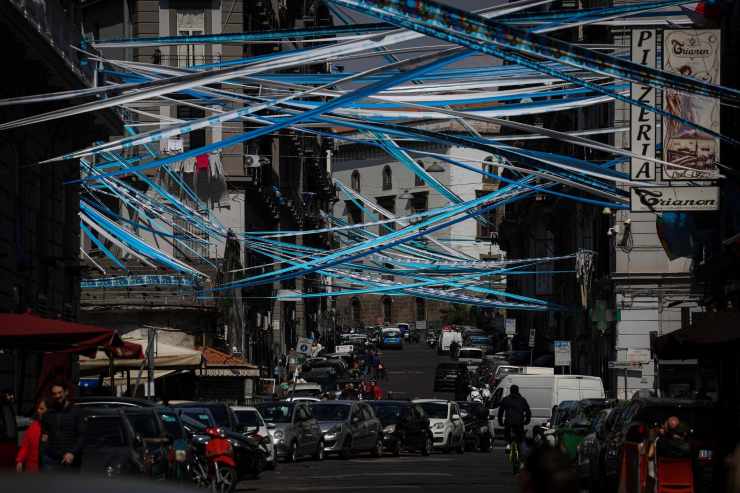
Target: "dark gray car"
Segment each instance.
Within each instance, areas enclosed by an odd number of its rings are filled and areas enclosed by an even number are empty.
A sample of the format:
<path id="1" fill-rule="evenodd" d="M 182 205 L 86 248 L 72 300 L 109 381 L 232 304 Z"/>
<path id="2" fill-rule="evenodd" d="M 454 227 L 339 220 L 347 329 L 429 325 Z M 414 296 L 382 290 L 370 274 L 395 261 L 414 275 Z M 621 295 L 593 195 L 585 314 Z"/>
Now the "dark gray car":
<path id="1" fill-rule="evenodd" d="M 310 456 L 317 460 L 322 460 L 324 456 L 324 444 L 322 434 L 317 420 L 313 416 L 307 402 L 294 402 L 278 401 L 262 404 L 257 407 L 264 420 L 269 424 L 276 426 L 268 431 L 272 436 L 276 454 L 278 458 L 282 458 L 288 461 L 295 461 L 304 456 Z"/>
<path id="2" fill-rule="evenodd" d="M 382 425 L 372 409 L 367 403 L 359 401 L 323 401 L 312 404 L 313 415 L 318 420 L 323 434 L 324 450 L 327 454 L 337 454 L 344 458 L 350 458 L 355 452 L 370 452 L 374 457 L 379 457 L 383 451 L 383 440 Z"/>

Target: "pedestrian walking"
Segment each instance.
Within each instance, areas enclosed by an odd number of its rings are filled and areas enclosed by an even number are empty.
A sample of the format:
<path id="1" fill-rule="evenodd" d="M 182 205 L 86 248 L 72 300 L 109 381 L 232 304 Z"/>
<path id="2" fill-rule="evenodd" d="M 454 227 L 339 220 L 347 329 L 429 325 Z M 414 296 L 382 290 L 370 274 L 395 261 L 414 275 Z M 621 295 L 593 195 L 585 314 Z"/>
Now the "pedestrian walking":
<path id="1" fill-rule="evenodd" d="M 47 411 L 47 405 L 44 400 L 40 400 L 36 405 L 35 410 L 34 420 L 24 434 L 16 459 L 16 472 L 38 472 L 40 468 L 41 454 L 41 447 L 43 439 L 41 420 Z"/>
<path id="2" fill-rule="evenodd" d="M 370 387 L 372 391 L 372 397 L 370 397 L 374 400 L 382 400 L 383 398 L 383 392 L 381 388 L 375 380 L 374 380 L 370 382 Z"/>
<path id="3" fill-rule="evenodd" d="M 73 467 L 80 467 L 80 456 L 84 442 L 77 413 L 72 407 L 68 398 L 69 390 L 65 383 L 58 383 L 51 386 L 51 396 L 49 408 L 41 420 L 42 434 L 47 435 L 48 439 L 43 449 L 42 458 L 42 464 L 45 470 L 52 471 L 68 470 Z"/>

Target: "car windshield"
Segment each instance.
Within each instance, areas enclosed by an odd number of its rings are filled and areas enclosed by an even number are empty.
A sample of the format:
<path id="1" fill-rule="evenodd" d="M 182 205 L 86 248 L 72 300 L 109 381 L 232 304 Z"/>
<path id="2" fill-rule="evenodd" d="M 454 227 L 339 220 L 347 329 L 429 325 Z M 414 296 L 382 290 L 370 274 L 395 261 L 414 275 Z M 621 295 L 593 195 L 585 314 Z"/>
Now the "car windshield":
<path id="1" fill-rule="evenodd" d="M 237 417 L 239 424 L 243 426 L 252 427 L 257 427 L 262 426 L 259 416 L 257 412 L 253 410 L 236 410 L 235 413 Z"/>
<path id="2" fill-rule="evenodd" d="M 141 414 L 137 413 L 129 414 L 127 412 L 127 418 L 135 432 L 145 438 L 160 438 L 161 436 L 159 427 L 156 418 L 153 414 Z"/>
<path id="3" fill-rule="evenodd" d="M 460 350 L 458 357 L 461 358 L 469 358 L 482 359 L 483 355 L 482 351 L 478 350 L 468 349 L 462 349 L 464 350 Z"/>
<path id="4" fill-rule="evenodd" d="M 175 414 L 174 413 L 160 412 L 160 418 L 168 435 L 174 439 L 182 438 L 183 434 L 182 429 Z"/>
<path id="5" fill-rule="evenodd" d="M 317 404 L 312 406 L 313 416 L 319 421 L 344 421 L 348 418 L 350 410 L 350 406 L 341 404 Z"/>
<path id="6" fill-rule="evenodd" d="M 429 418 L 434 419 L 447 419 L 448 415 L 448 404 L 441 402 L 425 402 L 420 404 Z"/>
<path id="7" fill-rule="evenodd" d="M 390 338 L 395 338 L 400 337 L 400 332 L 396 331 L 387 331 L 383 333 L 383 337 Z"/>
<path id="8" fill-rule="evenodd" d="M 224 427 L 230 427 L 228 416 L 228 412 L 225 405 L 217 404 L 207 405 L 201 406 L 210 410 L 217 425 Z"/>
<path id="9" fill-rule="evenodd" d="M 376 402 L 370 401 L 370 405 L 374 410 L 376 415 L 383 425 L 384 426 L 392 424 L 398 424 L 402 415 L 403 408 L 397 404 L 384 404 L 380 402 Z"/>
<path id="10" fill-rule="evenodd" d="M 125 431 L 122 419 L 117 416 L 112 416 L 108 417 L 98 417 L 90 418 L 86 421 L 85 434 L 85 448 L 91 448 L 122 447 L 127 445 Z"/>
<path id="11" fill-rule="evenodd" d="M 186 415 L 206 426 L 212 426 L 216 424 L 211 417 L 207 412 L 191 409 L 187 409 L 182 412 Z"/>
<path id="12" fill-rule="evenodd" d="M 260 406 L 259 410 L 265 421 L 275 423 L 290 423 L 292 419 L 293 409 L 294 405 L 287 403 L 275 403 L 273 404 L 267 404 Z"/>

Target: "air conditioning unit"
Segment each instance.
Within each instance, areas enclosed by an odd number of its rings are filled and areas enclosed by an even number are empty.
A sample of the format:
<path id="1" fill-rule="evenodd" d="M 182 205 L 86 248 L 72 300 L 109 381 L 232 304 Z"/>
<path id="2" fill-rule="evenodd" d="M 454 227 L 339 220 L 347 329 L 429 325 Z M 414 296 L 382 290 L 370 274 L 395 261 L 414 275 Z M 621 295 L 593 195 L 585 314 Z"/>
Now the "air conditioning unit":
<path id="1" fill-rule="evenodd" d="M 260 168 L 262 165 L 261 160 L 259 155 L 245 155 L 244 157 L 245 167 L 248 168 Z"/>

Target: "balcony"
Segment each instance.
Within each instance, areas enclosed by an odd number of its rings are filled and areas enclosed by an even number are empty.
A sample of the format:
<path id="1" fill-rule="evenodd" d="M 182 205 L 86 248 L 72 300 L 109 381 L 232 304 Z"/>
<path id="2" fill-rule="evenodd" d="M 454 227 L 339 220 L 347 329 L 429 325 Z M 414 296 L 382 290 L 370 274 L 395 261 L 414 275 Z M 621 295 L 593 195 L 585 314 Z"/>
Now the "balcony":
<path id="1" fill-rule="evenodd" d="M 153 63 L 159 64 L 175 68 L 187 68 L 199 65 L 220 63 L 222 60 L 222 55 L 209 55 L 193 53 L 191 52 L 179 54 L 167 55 L 155 52 L 152 58 Z"/>

